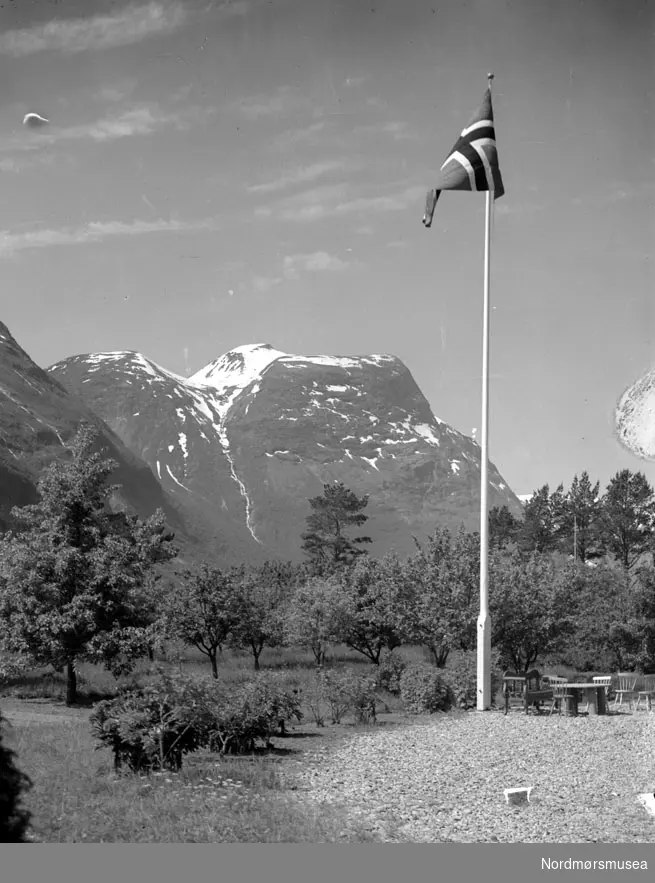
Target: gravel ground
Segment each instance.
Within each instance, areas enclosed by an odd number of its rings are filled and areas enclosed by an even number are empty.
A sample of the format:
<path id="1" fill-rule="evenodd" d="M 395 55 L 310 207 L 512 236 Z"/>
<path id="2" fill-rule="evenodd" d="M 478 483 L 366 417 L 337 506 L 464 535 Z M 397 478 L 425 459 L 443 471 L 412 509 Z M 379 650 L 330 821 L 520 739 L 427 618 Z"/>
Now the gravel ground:
<path id="1" fill-rule="evenodd" d="M 407 727 L 359 733 L 333 751 L 316 753 L 308 766 L 294 774 L 293 782 L 304 799 L 340 805 L 349 816 L 360 818 L 386 841 L 437 842 L 655 842 L 655 820 L 636 799 L 640 793 L 655 793 L 655 714 L 641 713 L 588 717 L 543 716 L 473 712 L 458 716 L 442 715 Z M 512 806 L 505 804 L 504 788 L 533 786 L 530 805 Z"/>

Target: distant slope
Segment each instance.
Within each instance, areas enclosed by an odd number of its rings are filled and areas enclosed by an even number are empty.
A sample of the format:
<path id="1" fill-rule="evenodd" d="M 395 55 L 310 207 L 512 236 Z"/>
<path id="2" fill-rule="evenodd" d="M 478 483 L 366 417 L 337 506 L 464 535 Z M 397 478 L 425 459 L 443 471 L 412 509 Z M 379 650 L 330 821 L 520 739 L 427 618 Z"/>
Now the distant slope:
<path id="1" fill-rule="evenodd" d="M 266 557 L 301 558 L 300 539 L 309 510 L 308 499 L 322 493 L 324 482 L 342 481 L 358 495 L 370 494 L 366 532 L 373 537 L 372 554 L 379 555 L 392 548 L 404 553 L 413 550 L 412 534 L 429 535 L 439 523 L 479 529 L 480 450 L 477 444 L 435 417 L 406 366 L 393 355 L 346 357 L 289 355 L 264 344 L 241 346 L 215 360 L 189 378 L 177 377 L 137 352 L 122 352 L 78 355 L 53 365 L 48 372 L 84 400 L 151 469 L 184 512 L 213 523 L 230 548 L 252 560 Z M 522 506 L 492 465 L 490 469 L 490 506 L 506 505 L 519 517 Z"/>

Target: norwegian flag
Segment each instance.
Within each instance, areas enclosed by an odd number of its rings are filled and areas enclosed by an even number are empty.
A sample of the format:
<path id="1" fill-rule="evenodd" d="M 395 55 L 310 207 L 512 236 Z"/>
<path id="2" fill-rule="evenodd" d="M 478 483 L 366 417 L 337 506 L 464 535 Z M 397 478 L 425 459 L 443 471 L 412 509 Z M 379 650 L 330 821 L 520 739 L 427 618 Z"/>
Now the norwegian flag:
<path id="1" fill-rule="evenodd" d="M 428 229 L 431 225 L 434 211 L 442 190 L 493 191 L 495 200 L 505 193 L 498 162 L 491 95 L 491 89 L 487 88 L 481 104 L 469 123 L 464 129 L 442 166 L 436 188 L 427 194 L 423 223 Z"/>

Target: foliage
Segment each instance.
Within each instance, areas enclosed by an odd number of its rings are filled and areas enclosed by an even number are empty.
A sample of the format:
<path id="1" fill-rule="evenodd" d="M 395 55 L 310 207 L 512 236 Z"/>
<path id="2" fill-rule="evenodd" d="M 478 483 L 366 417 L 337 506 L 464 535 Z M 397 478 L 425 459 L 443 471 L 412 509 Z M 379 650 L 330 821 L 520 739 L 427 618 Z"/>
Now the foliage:
<path id="1" fill-rule="evenodd" d="M 524 509 L 524 517 L 518 540 L 521 550 L 528 553 L 540 552 L 547 552 L 556 550 L 566 527 L 565 498 L 562 484 L 551 494 L 548 483 L 534 492 L 530 500 L 526 502 Z"/>
<path id="2" fill-rule="evenodd" d="M 22 795 L 32 787 L 32 781 L 15 765 L 15 753 L 3 743 L 3 737 L 4 719 L 0 713 L 0 843 L 21 843 L 26 841 L 26 835 L 30 820 L 30 813 L 22 807 Z"/>
<path id="3" fill-rule="evenodd" d="M 642 473 L 633 473 L 627 469 L 619 472 L 612 478 L 601 500 L 601 532 L 606 546 L 627 571 L 642 559 L 643 554 L 652 549 L 652 538 L 655 521 L 655 498 L 652 487 Z"/>
<path id="4" fill-rule="evenodd" d="M 499 650 L 505 667 L 520 671 L 528 670 L 540 656 L 556 651 L 562 646 L 567 635 L 573 632 L 575 624 L 570 605 L 570 581 L 576 569 L 560 564 L 551 556 L 533 553 L 528 557 L 516 553 L 498 553 L 491 558 L 489 571 L 490 585 L 490 611 L 492 623 L 492 645 Z"/>
<path id="5" fill-rule="evenodd" d="M 308 500 L 313 513 L 306 517 L 308 531 L 302 534 L 302 550 L 313 560 L 331 565 L 349 565 L 358 557 L 367 553 L 362 544 L 373 542 L 369 536 L 358 536 L 351 539 L 347 534 L 350 529 L 360 527 L 369 519 L 362 511 L 368 505 L 368 496 L 358 497 L 341 482 L 330 484 L 324 484 L 323 495 Z"/>
<path id="6" fill-rule="evenodd" d="M 305 582 L 297 586 L 290 600 L 285 620 L 285 639 L 291 644 L 311 650 L 318 666 L 324 665 L 328 646 L 337 640 L 339 619 L 338 614 L 338 603 L 342 587 L 336 577 L 311 577 Z"/>
<path id="7" fill-rule="evenodd" d="M 289 597 L 293 590 L 293 578 L 290 572 L 287 577 L 269 563 L 259 567 L 237 567 L 231 569 L 229 579 L 231 595 L 230 607 L 232 622 L 230 634 L 230 644 L 248 651 L 252 654 L 256 671 L 260 671 L 260 656 L 265 646 L 273 647 L 281 645 L 284 641 L 284 619 Z"/>
<path id="8" fill-rule="evenodd" d="M 516 518 L 510 511 L 508 507 L 505 505 L 501 507 L 494 507 L 490 510 L 488 521 L 489 543 L 490 549 L 495 549 L 502 550 L 509 544 L 515 543 L 520 533 L 522 526 L 522 521 Z"/>
<path id="9" fill-rule="evenodd" d="M 467 709 L 475 708 L 477 704 L 477 652 L 472 650 L 458 652 L 450 656 L 446 669 L 442 672 L 442 676 L 449 690 L 451 704 L 458 708 Z M 491 667 L 491 704 L 495 705 L 495 700 L 502 687 L 502 671 L 500 667 L 500 659 L 497 651 L 492 650 Z"/>
<path id="10" fill-rule="evenodd" d="M 360 722 L 375 720 L 375 680 L 368 677 L 358 677 L 351 671 L 324 670 L 317 673 L 315 683 L 315 694 L 328 705 L 332 724 L 340 724 L 344 716 L 350 711 L 355 715 L 355 719 Z"/>
<path id="11" fill-rule="evenodd" d="M 227 685 L 212 679 L 200 680 L 172 673 L 160 668 L 157 680 L 136 690 L 123 690 L 115 699 L 99 702 L 90 718 L 92 733 L 101 742 L 112 748 L 117 768 L 125 764 L 132 770 L 180 769 L 184 754 L 205 746 L 224 754 L 241 754 L 253 750 L 258 739 L 268 744 L 273 732 L 292 717 L 302 720 L 298 693 L 282 689 L 279 679 L 270 675 L 256 675 L 239 684 Z"/>
<path id="12" fill-rule="evenodd" d="M 423 663 L 414 663 L 407 666 L 400 678 L 401 697 L 406 711 L 411 714 L 418 714 L 431 713 L 447 710 L 449 703 L 448 687 L 442 677 L 442 673 L 433 666 Z"/>
<path id="13" fill-rule="evenodd" d="M 231 633 L 234 621 L 233 599 L 234 591 L 230 574 L 205 563 L 194 570 L 186 570 L 180 582 L 166 597 L 162 616 L 167 636 L 182 640 L 186 645 L 194 646 L 210 660 L 213 678 L 218 678 L 217 655 Z"/>
<path id="14" fill-rule="evenodd" d="M 579 478 L 575 475 L 569 491 L 566 496 L 565 529 L 566 537 L 562 547 L 567 552 L 573 553 L 575 558 L 583 563 L 598 557 L 602 554 L 602 546 L 600 542 L 600 517 L 601 513 L 600 492 L 600 482 L 592 485 L 588 474 L 585 470 Z"/>
<path id="15" fill-rule="evenodd" d="M 5 628 L 4 642 L 10 650 L 27 655 L 37 664 L 68 668 L 67 705 L 76 702 L 76 662 L 82 658 L 102 663 L 112 672 L 120 673 L 129 669 L 135 657 L 146 652 L 153 633 L 146 628 L 150 610 L 148 591 L 152 589 L 154 567 L 177 554 L 170 544 L 173 536 L 166 532 L 162 511 L 144 521 L 123 512 L 109 512 L 108 500 L 115 489 L 105 483 L 117 464 L 92 452 L 97 437 L 93 428 L 82 426 L 70 445 L 72 459 L 48 465 L 37 485 L 40 499 L 36 504 L 12 510 L 23 529 L 0 538 L 0 618 Z"/>
<path id="16" fill-rule="evenodd" d="M 366 556 L 361 558 L 351 567 L 341 574 L 335 604 L 336 630 L 337 636 L 345 645 L 368 658 L 375 665 L 379 664 L 380 656 L 384 648 L 391 651 L 402 643 L 398 633 L 396 604 L 398 592 L 398 575 L 400 571 L 400 564 L 396 556 L 390 553 L 380 560 Z"/>
<path id="17" fill-rule="evenodd" d="M 391 652 L 386 654 L 381 660 L 376 676 L 376 689 L 386 691 L 396 696 L 400 696 L 400 678 L 407 665 L 404 659 L 400 656 Z"/>
<path id="18" fill-rule="evenodd" d="M 396 606 L 397 629 L 405 642 L 425 647 L 438 667 L 444 667 L 451 649 L 467 649 L 475 639 L 479 577 L 479 539 L 477 534 L 468 534 L 462 529 L 453 535 L 448 528 L 438 527 L 430 538 L 426 550 L 416 540 L 417 552 L 403 564 L 399 580 L 402 586 Z"/>

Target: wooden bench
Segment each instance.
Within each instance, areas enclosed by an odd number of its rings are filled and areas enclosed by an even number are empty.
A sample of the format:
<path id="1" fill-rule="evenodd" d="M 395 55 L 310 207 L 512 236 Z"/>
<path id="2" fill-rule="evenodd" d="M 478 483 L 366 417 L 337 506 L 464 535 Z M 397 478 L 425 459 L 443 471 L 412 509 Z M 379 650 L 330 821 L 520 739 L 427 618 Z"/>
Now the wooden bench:
<path id="1" fill-rule="evenodd" d="M 503 676 L 504 714 L 509 712 L 511 697 L 519 698 L 526 714 L 532 705 L 536 712 L 540 714 L 540 703 L 552 701 L 553 693 L 552 689 L 542 686 L 540 673 L 536 669 L 528 672 L 520 672 L 506 671 Z"/>

